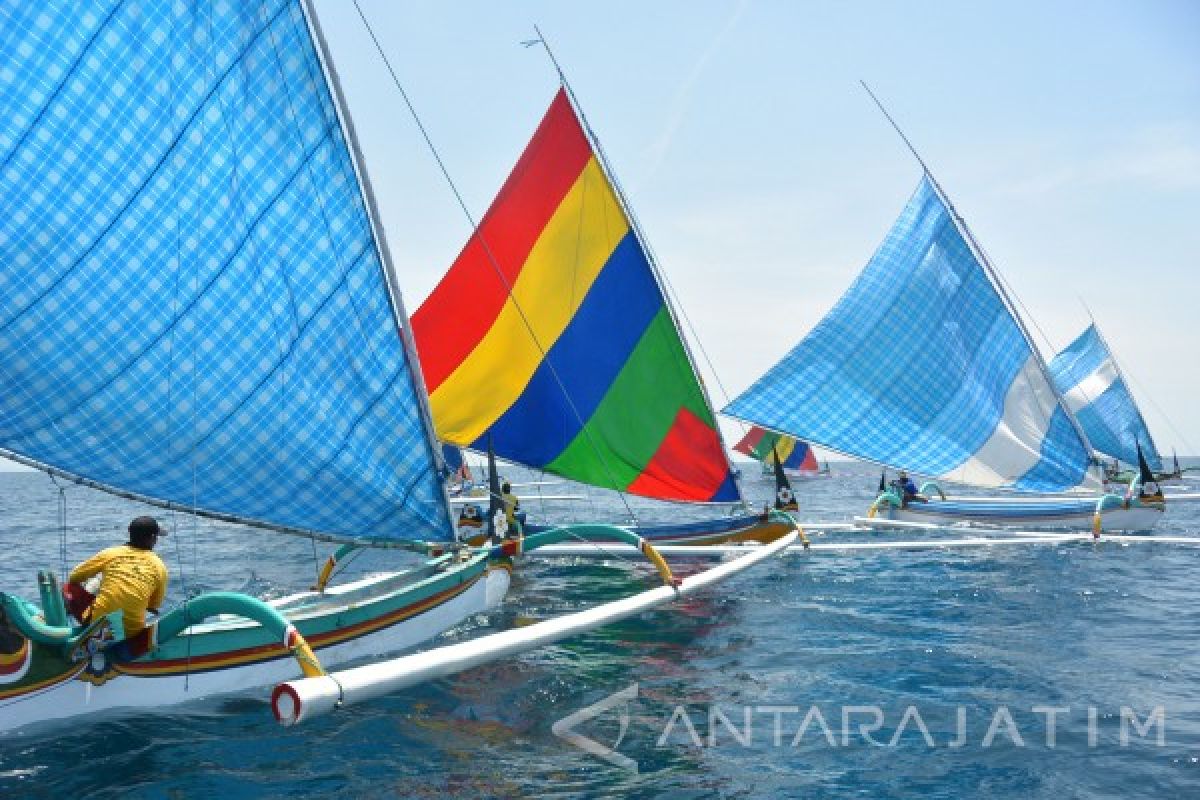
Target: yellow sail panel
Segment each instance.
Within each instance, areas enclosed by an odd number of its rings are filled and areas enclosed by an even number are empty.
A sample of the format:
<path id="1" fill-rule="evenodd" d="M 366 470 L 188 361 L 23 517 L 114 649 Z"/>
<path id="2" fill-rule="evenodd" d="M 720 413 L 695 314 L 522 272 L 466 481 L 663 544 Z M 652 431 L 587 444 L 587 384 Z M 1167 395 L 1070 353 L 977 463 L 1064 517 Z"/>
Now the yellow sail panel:
<path id="1" fill-rule="evenodd" d="M 551 348 L 575 314 L 595 280 L 629 229 L 628 223 L 594 156 L 587 164 L 531 250 L 508 299 L 487 335 L 430 397 L 438 438 L 464 446 L 473 442 L 518 399 L 542 361 L 544 352 Z"/>

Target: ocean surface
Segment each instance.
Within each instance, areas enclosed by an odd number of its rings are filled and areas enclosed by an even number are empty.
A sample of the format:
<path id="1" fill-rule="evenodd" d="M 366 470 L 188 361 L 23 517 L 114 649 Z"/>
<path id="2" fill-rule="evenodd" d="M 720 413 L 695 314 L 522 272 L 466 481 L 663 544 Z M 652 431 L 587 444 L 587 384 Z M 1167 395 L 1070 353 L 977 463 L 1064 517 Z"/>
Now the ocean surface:
<path id="1" fill-rule="evenodd" d="M 142 715 L 86 718 L 46 731 L 0 738 L 0 798 L 479 797 L 1200 797 L 1200 546 L 1103 543 L 788 555 L 666 611 L 653 612 L 550 648 L 396 694 L 286 731 L 274 723 L 264 688 Z M 308 585 L 330 546 L 167 513 L 70 485 L 62 494 L 49 478 L 35 473 L 0 473 L 0 590 L 36 598 L 35 570 L 73 565 L 103 546 L 121 542 L 130 517 L 153 512 L 175 530 L 158 548 L 173 573 L 169 605 L 198 590 L 234 589 L 270 598 Z M 522 562 L 504 607 L 447 633 L 443 641 L 472 637 L 595 605 L 655 585 L 653 573 L 640 562 Z M 835 476 L 796 484 L 804 520 L 842 520 L 865 511 L 879 476 L 872 468 L 834 464 Z M 562 483 L 544 492 L 586 494 L 586 500 L 554 505 L 525 502 L 532 518 L 624 520 L 627 512 L 618 497 Z M 573 730 L 617 754 L 601 759 L 553 732 L 555 722 L 598 702 L 603 708 Z M 1154 533 L 1200 536 L 1200 503 L 1173 506 Z M 705 510 L 636 503 L 633 510 L 644 521 L 697 517 Z M 371 552 L 352 564 L 350 576 L 393 567 L 410 556 Z M 746 491 L 759 504 L 771 495 L 772 486 L 749 467 Z M 911 538 L 916 534 L 834 533 L 813 540 Z M 676 563 L 683 573 L 704 568 L 707 562 Z M 515 481 L 531 477 L 515 468 L 505 475 Z"/>

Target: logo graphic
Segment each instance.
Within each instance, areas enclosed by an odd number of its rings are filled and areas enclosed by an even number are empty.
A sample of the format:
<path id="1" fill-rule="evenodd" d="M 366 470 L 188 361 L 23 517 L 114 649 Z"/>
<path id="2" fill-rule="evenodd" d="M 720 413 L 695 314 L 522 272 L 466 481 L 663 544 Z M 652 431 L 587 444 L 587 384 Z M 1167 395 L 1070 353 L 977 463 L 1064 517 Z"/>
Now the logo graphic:
<path id="1" fill-rule="evenodd" d="M 637 773 L 638 765 L 636 761 L 616 752 L 628 729 L 630 719 L 628 703 L 638 697 L 638 684 L 635 683 L 593 704 L 579 710 L 556 722 L 552 727 L 552 732 L 556 735 L 582 750 L 619 767 Z M 610 709 L 620 706 L 619 730 L 615 741 L 610 748 L 575 731 L 575 727 L 602 714 Z"/>

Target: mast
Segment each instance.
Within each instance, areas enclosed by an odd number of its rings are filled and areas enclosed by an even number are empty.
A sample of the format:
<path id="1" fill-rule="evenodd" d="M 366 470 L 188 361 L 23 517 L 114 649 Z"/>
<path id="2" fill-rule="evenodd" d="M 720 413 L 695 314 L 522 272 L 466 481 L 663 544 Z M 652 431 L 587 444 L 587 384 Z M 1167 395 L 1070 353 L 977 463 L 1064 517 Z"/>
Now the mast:
<path id="1" fill-rule="evenodd" d="M 949 198 L 917 150 L 864 80 L 859 82 L 897 133 L 917 161 L 939 197 L 949 211 L 956 227 L 967 242 L 973 254 L 983 267 L 993 287 L 1017 324 L 1031 351 L 1044 379 L 1091 458 L 1094 449 L 1082 427 L 1067 405 L 1063 396 L 1049 374 L 1048 367 L 1016 307 L 999 278 L 998 272 Z"/>
<path id="2" fill-rule="evenodd" d="M 744 504 L 745 496 L 738 473 L 730 462 L 728 454 L 729 450 L 706 384 L 700 372 L 689 341 L 680 322 L 680 318 L 657 260 L 647 242 L 646 236 L 596 134 L 592 128 L 581 104 L 548 42 L 538 26 L 534 24 L 534 29 L 555 70 L 597 158 L 602 171 L 613 188 L 619 204 L 630 223 L 631 229 L 646 259 L 672 321 L 684 347 L 690 369 L 699 386 L 707 408 L 712 416 L 715 430 L 731 475 Z"/>
<path id="3" fill-rule="evenodd" d="M 301 7 L 330 91 L 343 135 L 349 147 L 352 163 L 366 210 L 376 248 L 387 287 L 397 331 L 403 343 L 408 367 L 415 387 L 429 456 L 440 474 L 447 469 L 433 426 L 428 393 L 417 355 L 385 231 L 380 219 L 374 195 L 353 123 L 327 43 L 322 32 L 312 0 L 301 0 Z M 443 507 L 453 537 L 458 538 L 445 481 L 439 478 L 438 482 Z"/>

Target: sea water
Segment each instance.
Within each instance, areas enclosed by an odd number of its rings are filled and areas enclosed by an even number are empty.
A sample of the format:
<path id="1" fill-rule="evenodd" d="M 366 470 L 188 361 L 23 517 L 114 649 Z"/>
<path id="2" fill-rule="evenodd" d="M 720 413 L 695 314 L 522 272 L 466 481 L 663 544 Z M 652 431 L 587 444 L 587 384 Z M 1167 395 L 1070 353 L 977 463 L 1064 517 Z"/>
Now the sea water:
<path id="1" fill-rule="evenodd" d="M 1200 546 L 1100 543 L 978 549 L 852 552 L 785 556 L 667 610 L 652 612 L 545 649 L 401 692 L 288 730 L 276 726 L 263 688 L 144 714 L 81 719 L 49 730 L 0 738 L 0 796 L 7 797 L 908 797 L 1200 797 L 1200 655 L 1198 651 Z M 122 541 L 130 517 L 153 512 L 174 531 L 158 547 L 172 574 L 168 607 L 190 593 L 229 588 L 269 598 L 309 586 L 329 545 L 166 513 L 30 473 L 1 473 L 0 478 L 0 590 L 36 597 L 35 570 L 73 565 L 98 549 Z M 634 558 L 600 561 L 523 562 L 502 608 L 466 621 L 441 641 L 460 640 L 593 606 L 655 585 L 654 572 Z M 585 494 L 576 503 L 524 503 L 532 518 L 666 521 L 726 510 L 665 507 L 563 484 L 518 491 Z M 876 471 L 836 464 L 834 477 L 797 483 L 802 519 L 833 520 L 863 513 L 874 493 Z M 1200 504 L 1172 506 L 1155 533 L 1200 536 Z M 350 564 L 346 578 L 394 567 L 412 557 L 371 551 Z M 771 497 L 773 486 L 750 467 L 744 487 L 756 505 Z M 918 534 L 830 532 L 813 540 L 913 538 Z M 676 563 L 682 573 L 702 569 L 708 562 Z M 515 469 L 506 475 L 515 481 L 539 478 Z M 587 753 L 572 733 L 594 742 Z"/>

